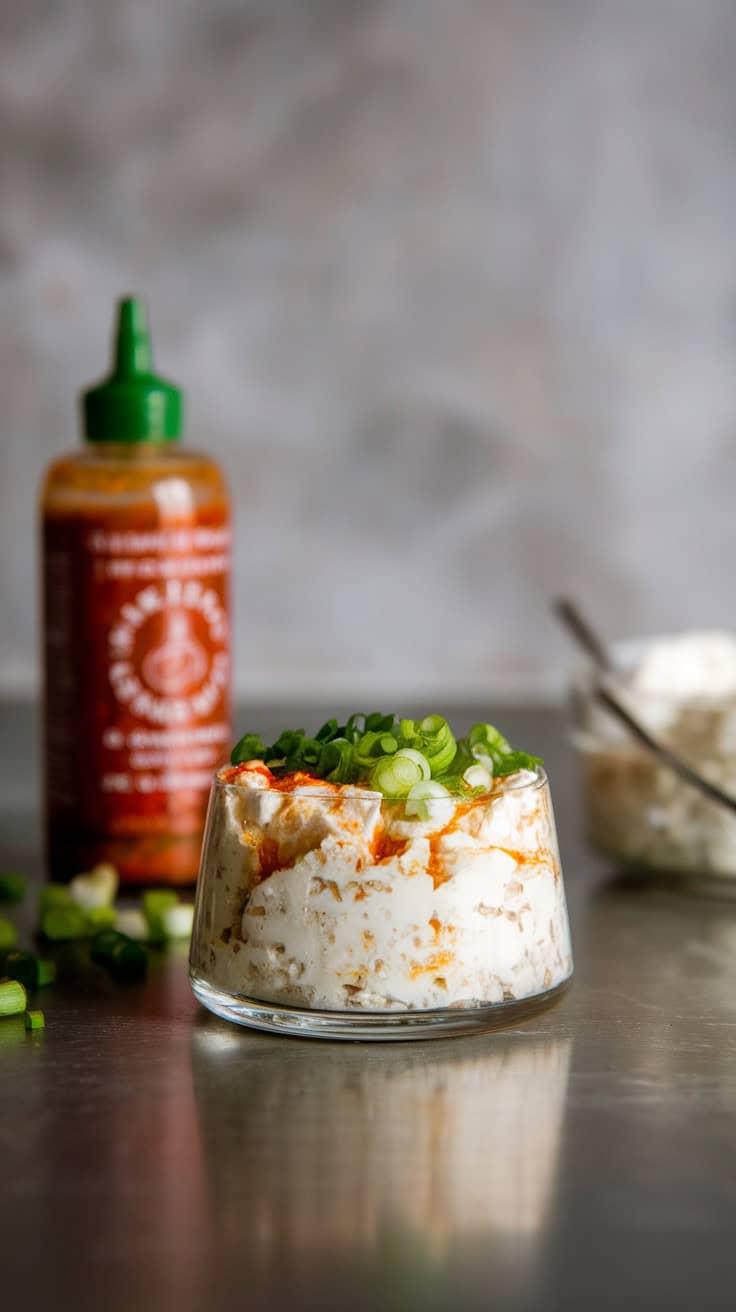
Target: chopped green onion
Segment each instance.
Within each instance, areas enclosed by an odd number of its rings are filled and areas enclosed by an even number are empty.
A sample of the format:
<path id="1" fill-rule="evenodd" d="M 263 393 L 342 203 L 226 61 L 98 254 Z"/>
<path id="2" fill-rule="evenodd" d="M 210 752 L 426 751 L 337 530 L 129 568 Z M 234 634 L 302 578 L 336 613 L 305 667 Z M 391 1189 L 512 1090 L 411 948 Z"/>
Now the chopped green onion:
<path id="1" fill-rule="evenodd" d="M 108 863 L 101 863 L 94 867 L 92 871 L 78 875 L 71 880 L 69 890 L 72 900 L 85 911 L 112 906 L 117 894 L 119 881 L 117 871 L 114 866 Z"/>
<path id="2" fill-rule="evenodd" d="M 370 770 L 379 758 L 395 753 L 400 744 L 394 735 L 382 730 L 367 730 L 359 739 L 355 747 L 355 763 L 359 770 Z"/>
<path id="3" fill-rule="evenodd" d="M 436 780 L 423 780 L 418 783 L 410 790 L 405 807 L 405 814 L 409 817 L 416 817 L 423 821 L 432 820 L 436 821 L 449 820 L 454 812 L 454 803 L 448 789 Z"/>
<path id="4" fill-rule="evenodd" d="M 9 873 L 0 875 L 0 903 L 17 903 L 23 900 L 26 889 L 26 881 L 24 875 L 16 873 Z"/>
<path id="5" fill-rule="evenodd" d="M 162 918 L 165 912 L 175 906 L 179 900 L 178 895 L 174 890 L 147 890 L 143 897 L 143 913 L 148 926 L 148 942 L 158 944 L 165 942 L 166 936 L 163 927 Z"/>
<path id="6" fill-rule="evenodd" d="M 432 776 L 437 777 L 449 768 L 456 754 L 457 744 L 447 721 L 439 715 L 429 715 L 421 721 L 401 720 L 401 739 L 406 745 L 419 749 L 429 762 Z"/>
<path id="7" fill-rule="evenodd" d="M 354 747 L 346 738 L 335 738 L 323 744 L 323 749 L 319 764 L 319 775 L 330 782 L 337 783 L 348 783 L 351 778 L 353 765 Z"/>
<path id="8" fill-rule="evenodd" d="M 72 903 L 68 906 L 52 906 L 43 915 L 41 925 L 41 931 L 46 938 L 53 941 L 70 941 L 86 938 L 88 934 L 88 925 L 87 918 L 81 909 Z"/>
<path id="9" fill-rule="evenodd" d="M 86 912 L 88 925 L 90 934 L 104 928 L 116 926 L 117 913 L 114 906 L 101 906 L 93 907 Z"/>
<path id="10" fill-rule="evenodd" d="M 477 723 L 472 728 L 468 737 L 471 750 L 476 758 L 489 757 L 494 766 L 511 751 L 510 745 L 500 732 L 493 725 L 486 723 Z"/>
<path id="11" fill-rule="evenodd" d="M 534 771 L 542 762 L 542 758 L 534 756 L 522 751 L 514 751 L 507 754 L 496 767 L 495 771 L 496 777 L 505 777 L 522 770 L 529 770 Z"/>
<path id="12" fill-rule="evenodd" d="M 431 769 L 429 763 L 423 753 L 415 749 L 409 748 L 401 748 L 395 755 L 394 760 L 404 759 L 413 761 L 421 771 L 421 780 L 429 780 L 431 776 Z"/>
<path id="13" fill-rule="evenodd" d="M 138 908 L 123 908 L 116 912 L 114 928 L 120 933 L 137 941 L 144 941 L 148 939 L 149 931 L 148 923 L 142 911 Z"/>
<path id="14" fill-rule="evenodd" d="M 335 737 L 340 735 L 340 731 L 337 718 L 331 718 L 323 724 L 316 734 L 315 737 L 318 742 L 329 742 Z"/>
<path id="15" fill-rule="evenodd" d="M 126 979 L 140 979 L 146 974 L 148 965 L 148 955 L 144 947 L 136 941 L 120 935 L 120 941 L 113 947 L 109 962 L 109 968 L 113 974 Z"/>
<path id="16" fill-rule="evenodd" d="M 35 1031 L 45 1028 L 45 1020 L 44 1013 L 39 1010 L 30 1010 L 25 1013 L 25 1028 L 29 1031 Z"/>
<path id="17" fill-rule="evenodd" d="M 247 733 L 235 745 L 231 754 L 231 764 L 236 765 L 251 760 L 265 760 L 267 749 L 260 735 L 253 733 Z"/>
<path id="18" fill-rule="evenodd" d="M 165 911 L 162 916 L 162 926 L 167 940 L 183 940 L 191 937 L 194 913 L 194 908 L 192 904 L 179 903 Z"/>
<path id="19" fill-rule="evenodd" d="M 465 784 L 471 788 L 488 788 L 492 785 L 493 779 L 493 773 L 484 765 L 477 763 L 465 769 L 462 777 Z"/>
<path id="20" fill-rule="evenodd" d="M 18 936 L 16 927 L 10 920 L 3 916 L 0 916 L 0 950 L 7 950 L 15 948 Z"/>
<path id="21" fill-rule="evenodd" d="M 4 1017 L 22 1014 L 27 1009 L 27 995 L 25 987 L 21 982 L 14 980 L 0 982 L 0 1017 Z"/>
<path id="22" fill-rule="evenodd" d="M 38 959 L 38 987 L 44 987 L 50 985 L 56 980 L 57 972 L 56 964 L 50 960 Z"/>
<path id="23" fill-rule="evenodd" d="M 112 957 L 113 950 L 123 936 L 117 930 L 108 928 L 98 931 L 91 940 L 90 947 L 90 957 L 95 964 L 104 965 L 108 964 Z"/>
<path id="24" fill-rule="evenodd" d="M 26 989 L 35 989 L 39 982 L 39 962 L 34 954 L 26 951 L 12 951 L 7 955 L 3 968 L 3 974 L 9 979 L 18 981 L 24 985 Z"/>
<path id="25" fill-rule="evenodd" d="M 413 759 L 415 752 L 408 756 L 405 751 L 398 751 L 393 755 L 380 758 L 374 767 L 371 777 L 372 786 L 382 792 L 386 797 L 397 798 L 407 797 L 414 786 L 426 778 L 424 766 Z"/>
<path id="26" fill-rule="evenodd" d="M 38 905 L 39 919 L 43 919 L 44 914 L 52 908 L 65 907 L 70 907 L 74 905 L 68 885 L 50 884 L 43 887 L 39 892 Z"/>
<path id="27" fill-rule="evenodd" d="M 90 947 L 91 959 L 114 975 L 125 979 L 139 979 L 145 975 L 148 964 L 148 954 L 142 944 L 114 930 L 104 929 L 93 937 Z"/>

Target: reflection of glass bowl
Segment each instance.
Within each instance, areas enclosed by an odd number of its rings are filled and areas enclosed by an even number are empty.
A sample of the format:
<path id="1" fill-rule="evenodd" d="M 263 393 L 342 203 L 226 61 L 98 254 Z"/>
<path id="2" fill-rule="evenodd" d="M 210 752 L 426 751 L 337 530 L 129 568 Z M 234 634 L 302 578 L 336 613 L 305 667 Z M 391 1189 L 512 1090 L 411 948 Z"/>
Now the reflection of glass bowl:
<path id="1" fill-rule="evenodd" d="M 573 737 L 581 770 L 587 826 L 592 842 L 603 851 L 630 865 L 698 877 L 699 882 L 736 876 L 736 816 L 683 780 L 633 740 L 611 715 L 594 701 L 592 673 L 587 666 L 576 673 L 571 686 Z M 670 746 L 699 771 L 736 797 L 736 698 L 678 698 L 627 689 L 625 676 L 640 660 L 647 644 L 627 641 L 612 648 L 616 665 L 625 675 L 618 696 L 656 738 Z"/>
<path id="2" fill-rule="evenodd" d="M 219 1015 L 260 1028 L 337 1037 L 398 1038 L 463 1031 L 510 1019 L 556 994 L 570 976 L 572 964 L 567 915 L 549 790 L 545 772 L 523 772 L 499 783 L 491 793 L 467 801 L 429 800 L 423 817 L 408 814 L 408 802 L 384 800 L 378 792 L 321 783 L 288 791 L 245 766 L 235 782 L 229 770 L 215 777 L 203 850 L 190 961 L 193 989 L 200 1000 Z"/>
<path id="3" fill-rule="evenodd" d="M 381 1252 L 387 1233 L 396 1234 L 406 1263 L 418 1241 L 438 1258 L 461 1246 L 463 1255 L 480 1250 L 486 1259 L 494 1240 L 522 1279 L 529 1263 L 517 1264 L 521 1244 L 534 1244 L 548 1221 L 555 1192 L 560 1137 L 571 1054 L 569 1038 L 509 1035 L 484 1046 L 439 1042 L 425 1058 L 402 1045 L 375 1048 L 368 1063 L 359 1047 L 324 1045 L 317 1062 L 301 1043 L 285 1046 L 267 1038 L 255 1046 L 215 1024 L 192 1027 L 191 1061 L 204 1167 L 224 1260 L 241 1253 L 246 1225 L 250 1239 L 249 1260 L 271 1276 L 286 1252 L 302 1257 L 330 1254 L 332 1262 Z M 227 1125 L 229 1150 L 223 1152 L 223 1125 Z M 248 1191 L 247 1221 L 244 1217 L 244 1192 Z"/>

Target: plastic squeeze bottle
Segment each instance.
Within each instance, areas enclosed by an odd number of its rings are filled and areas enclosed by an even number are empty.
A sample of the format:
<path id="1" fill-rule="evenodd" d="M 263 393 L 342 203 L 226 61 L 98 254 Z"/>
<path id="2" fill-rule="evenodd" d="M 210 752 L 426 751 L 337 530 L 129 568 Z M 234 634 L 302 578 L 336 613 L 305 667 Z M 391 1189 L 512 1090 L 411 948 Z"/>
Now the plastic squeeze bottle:
<path id="1" fill-rule="evenodd" d="M 212 773 L 226 757 L 231 735 L 229 633 L 230 512 L 224 477 L 212 459 L 179 449 L 184 409 L 181 391 L 153 372 L 151 347 L 143 302 L 130 298 L 119 301 L 112 374 L 82 395 L 84 447 L 50 466 L 42 493 L 43 616 L 45 687 L 45 787 L 48 865 L 52 878 L 65 880 L 101 861 L 113 862 L 125 883 L 179 884 L 194 881 Z"/>

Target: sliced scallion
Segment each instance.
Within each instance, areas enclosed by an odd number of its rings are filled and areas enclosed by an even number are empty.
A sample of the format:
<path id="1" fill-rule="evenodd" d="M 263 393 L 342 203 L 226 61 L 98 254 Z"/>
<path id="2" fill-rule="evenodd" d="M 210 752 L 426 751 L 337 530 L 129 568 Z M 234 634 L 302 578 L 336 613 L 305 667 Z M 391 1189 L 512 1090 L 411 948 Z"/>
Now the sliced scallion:
<path id="1" fill-rule="evenodd" d="M 493 773 L 484 764 L 476 763 L 465 770 L 462 777 L 465 784 L 472 789 L 479 788 L 487 788 L 491 787 L 493 780 Z"/>
<path id="2" fill-rule="evenodd" d="M 405 811 L 407 817 L 415 817 L 425 822 L 431 820 L 438 822 L 449 820 L 454 812 L 454 803 L 451 795 L 447 788 L 436 780 L 425 780 L 419 782 L 411 789 L 406 802 Z"/>
<path id="3" fill-rule="evenodd" d="M 12 950 L 16 947 L 18 935 L 16 927 L 10 920 L 3 916 L 0 916 L 0 951 Z"/>
<path id="4" fill-rule="evenodd" d="M 25 987 L 20 981 L 14 980 L 0 981 L 0 1017 L 5 1017 L 22 1014 L 27 1009 L 27 995 Z"/>
<path id="5" fill-rule="evenodd" d="M 165 942 L 166 936 L 163 927 L 162 918 L 165 912 L 174 907 L 178 902 L 178 895 L 174 890 L 160 889 L 154 889 L 145 891 L 143 898 L 143 913 L 148 926 L 148 942 L 158 944 Z"/>
<path id="6" fill-rule="evenodd" d="M 41 920 L 41 931 L 46 938 L 53 941 L 72 941 L 86 938 L 88 934 L 88 923 L 87 918 L 81 908 L 72 903 L 67 906 L 53 906 L 46 910 Z"/>
<path id="7" fill-rule="evenodd" d="M 423 766 L 414 759 L 414 753 L 408 754 L 404 751 L 399 751 L 392 755 L 380 758 L 374 766 L 371 777 L 372 786 L 388 797 L 398 799 L 407 797 L 414 786 L 426 778 L 425 769 L 426 761 Z"/>
<path id="8" fill-rule="evenodd" d="M 108 863 L 102 863 L 94 867 L 92 871 L 75 876 L 70 882 L 69 891 L 72 900 L 85 911 L 90 911 L 111 906 L 117 894 L 119 881 L 115 867 Z"/>
<path id="9" fill-rule="evenodd" d="M 36 1031 L 45 1028 L 45 1020 L 44 1013 L 39 1010 L 30 1010 L 25 1013 L 25 1028 L 29 1031 Z"/>
<path id="10" fill-rule="evenodd" d="M 194 908 L 192 904 L 179 903 L 164 912 L 162 916 L 162 926 L 167 939 L 176 941 L 190 938 L 193 924 Z"/>
<path id="11" fill-rule="evenodd" d="M 139 908 L 133 907 L 119 909 L 115 915 L 114 929 L 119 932 L 137 941 L 145 941 L 149 934 L 149 927 L 145 916 Z"/>

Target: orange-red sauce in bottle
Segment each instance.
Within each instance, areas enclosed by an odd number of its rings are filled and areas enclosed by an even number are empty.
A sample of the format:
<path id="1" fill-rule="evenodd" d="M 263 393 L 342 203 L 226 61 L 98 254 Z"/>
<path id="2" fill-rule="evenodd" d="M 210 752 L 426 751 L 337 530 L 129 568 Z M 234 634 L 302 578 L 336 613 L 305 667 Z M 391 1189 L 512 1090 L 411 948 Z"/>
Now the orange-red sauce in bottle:
<path id="1" fill-rule="evenodd" d="M 44 750 L 48 865 L 53 878 L 66 879 L 102 860 L 114 862 L 124 883 L 187 883 L 195 880 L 211 776 L 226 757 L 231 734 L 229 627 L 230 514 L 226 486 L 218 466 L 206 457 L 177 449 L 182 409 L 180 392 L 153 374 L 144 312 L 138 300 L 120 302 L 115 364 L 111 377 L 84 396 L 85 448 L 52 464 L 42 494 L 45 739 Z"/>

